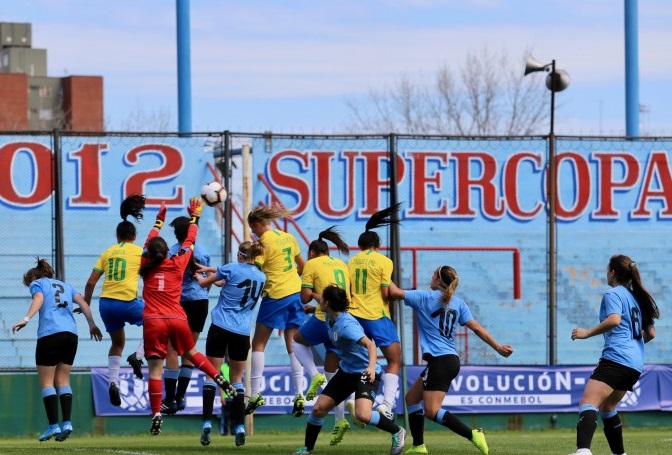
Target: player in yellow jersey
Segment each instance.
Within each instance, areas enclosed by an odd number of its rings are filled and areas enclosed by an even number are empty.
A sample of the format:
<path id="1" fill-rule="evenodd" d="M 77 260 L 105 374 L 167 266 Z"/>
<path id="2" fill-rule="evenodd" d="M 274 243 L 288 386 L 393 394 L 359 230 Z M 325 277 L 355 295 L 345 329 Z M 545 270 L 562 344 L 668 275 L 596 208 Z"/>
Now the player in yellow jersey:
<path id="1" fill-rule="evenodd" d="M 309 303 L 313 300 L 319 302 L 323 291 L 327 286 L 335 284 L 346 291 L 346 295 L 350 300 L 350 281 L 347 265 L 341 259 L 330 256 L 329 247 L 325 240 L 331 241 L 343 255 L 349 255 L 349 249 L 346 243 L 335 230 L 335 225 L 319 233 L 317 240 L 313 240 L 309 246 L 308 253 L 308 260 L 303 268 L 301 298 L 306 313 L 314 313 L 313 317 L 308 318 L 299 328 L 294 337 L 293 347 L 296 357 L 311 377 L 311 383 L 306 395 L 306 400 L 311 400 L 317 396 L 321 385 L 330 380 L 336 373 L 340 359 L 336 348 L 330 340 L 324 311 L 319 306 L 315 307 Z M 331 445 L 337 445 L 351 426 L 344 416 L 345 410 L 344 401 L 335 407 L 335 426 L 332 432 Z M 324 366 L 324 374 L 318 373 L 310 346 L 314 346 L 324 344 L 326 352 Z"/>
<path id="2" fill-rule="evenodd" d="M 383 403 L 376 409 L 392 420 L 399 384 L 399 373 L 401 366 L 401 349 L 399 336 L 390 315 L 388 300 L 393 264 L 389 258 L 378 252 L 380 245 L 380 237 L 372 229 L 397 222 L 390 216 L 399 208 L 399 204 L 373 214 L 367 222 L 365 232 L 360 235 L 357 243 L 361 251 L 351 258 L 348 265 L 350 275 L 352 304 L 349 311 L 362 326 L 366 334 L 382 351 L 387 361 L 386 371 L 383 375 Z"/>
<path id="3" fill-rule="evenodd" d="M 137 232 L 134 224 L 126 219 L 130 216 L 139 221 L 142 217 L 146 197 L 139 195 L 131 195 L 124 200 L 120 207 L 121 222 L 117 225 L 116 232 L 117 242 L 101 254 L 93 268 L 85 286 L 84 298 L 90 305 L 95 287 L 101 276 L 105 276 L 99 301 L 101 317 L 110 336 L 112 343 L 108 353 L 109 392 L 111 404 L 115 406 L 121 406 L 121 399 L 119 389 L 119 373 L 122 353 L 125 345 L 125 323 L 141 326 L 143 324 L 142 313 L 145 303 L 137 297 L 140 262 L 143 248 L 134 244 Z M 127 359 L 137 377 L 143 378 L 141 367 L 144 348 L 142 340 L 135 353 L 130 354 Z"/>
<path id="4" fill-rule="evenodd" d="M 288 212 L 280 206 L 259 206 L 252 209 L 247 218 L 250 228 L 264 246 L 264 254 L 256 258 L 255 262 L 267 278 L 257 318 L 252 344 L 251 367 L 251 393 L 246 410 L 246 414 L 252 414 L 254 410 L 265 403 L 260 391 L 265 361 L 264 352 L 268 340 L 274 329 L 284 330 L 285 341 L 296 391 L 293 413 L 297 418 L 304 413 L 305 400 L 301 392 L 303 380 L 303 368 L 294 355 L 292 344 L 293 335 L 304 320 L 300 295 L 301 287 L 301 274 L 305 262 L 300 253 L 300 249 L 294 236 L 272 226 L 271 221 L 289 216 Z"/>

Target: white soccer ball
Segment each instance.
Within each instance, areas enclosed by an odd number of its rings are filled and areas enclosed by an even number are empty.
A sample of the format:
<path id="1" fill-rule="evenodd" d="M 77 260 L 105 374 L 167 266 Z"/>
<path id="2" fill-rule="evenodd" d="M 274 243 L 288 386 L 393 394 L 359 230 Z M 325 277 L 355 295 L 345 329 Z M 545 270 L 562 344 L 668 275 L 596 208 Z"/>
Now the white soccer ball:
<path id="1" fill-rule="evenodd" d="M 201 189 L 201 196 L 207 205 L 211 206 L 215 206 L 220 204 L 226 200 L 227 196 L 227 191 L 221 183 L 217 181 L 213 181 L 205 184 Z"/>

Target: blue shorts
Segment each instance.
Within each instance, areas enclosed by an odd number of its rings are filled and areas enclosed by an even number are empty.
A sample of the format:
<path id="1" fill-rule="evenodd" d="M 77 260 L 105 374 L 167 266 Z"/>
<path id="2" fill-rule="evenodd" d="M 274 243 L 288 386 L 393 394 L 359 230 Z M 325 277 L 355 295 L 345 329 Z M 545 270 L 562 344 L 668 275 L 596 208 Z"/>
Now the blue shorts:
<path id="1" fill-rule="evenodd" d="M 279 299 L 273 299 L 269 297 L 262 298 L 257 317 L 257 323 L 261 323 L 271 328 L 284 330 L 298 327 L 303 323 L 305 316 L 302 310 L 303 306 L 300 297 L 300 293 L 295 293 Z"/>
<path id="2" fill-rule="evenodd" d="M 389 318 L 385 317 L 375 320 L 371 320 L 355 317 L 362 327 L 367 337 L 374 341 L 377 347 L 386 347 L 396 342 L 399 343 L 400 341 L 395 325 Z"/>
<path id="3" fill-rule="evenodd" d="M 99 311 L 107 332 L 110 333 L 123 329 L 126 323 L 138 326 L 143 326 L 143 321 L 142 315 L 144 307 L 144 301 L 136 298 L 130 301 L 126 301 L 115 299 L 101 297 L 99 300 Z"/>
<path id="4" fill-rule="evenodd" d="M 311 316 L 299 327 L 298 331 L 309 344 L 310 346 L 314 346 L 324 344 L 326 350 L 334 352 L 338 354 L 337 350 L 331 341 L 328 334 L 328 329 L 325 321 L 321 321 L 316 316 Z"/>

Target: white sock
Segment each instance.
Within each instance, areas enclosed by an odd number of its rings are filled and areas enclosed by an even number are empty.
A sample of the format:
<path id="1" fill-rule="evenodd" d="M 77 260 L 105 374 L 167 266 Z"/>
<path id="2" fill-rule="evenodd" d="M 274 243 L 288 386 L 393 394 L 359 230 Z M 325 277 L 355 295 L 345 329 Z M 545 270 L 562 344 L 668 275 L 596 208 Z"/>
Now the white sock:
<path id="1" fill-rule="evenodd" d="M 294 384 L 296 393 L 303 393 L 304 387 L 304 368 L 298 360 L 294 352 L 289 354 L 291 370 L 294 381 Z"/>
<path id="2" fill-rule="evenodd" d="M 119 383 L 119 375 L 121 360 L 121 356 L 108 356 L 108 372 L 109 380 L 110 384 L 115 383 L 118 387 Z"/>
<path id="3" fill-rule="evenodd" d="M 302 366 L 306 369 L 309 374 L 311 378 L 319 373 L 316 367 L 312 351 L 309 347 L 295 341 L 292 341 L 292 345 L 296 358 Z"/>
<path id="4" fill-rule="evenodd" d="M 144 339 L 141 339 L 141 340 L 137 348 L 136 349 L 136 355 L 137 359 L 142 360 L 144 357 Z"/>
<path id="5" fill-rule="evenodd" d="M 340 403 L 334 407 L 335 422 L 337 422 L 341 419 L 344 418 L 345 412 L 345 400 Z M 325 371 L 325 376 L 327 380 L 327 384 L 334 377 L 336 373 L 334 372 L 329 372 Z"/>
<path id="6" fill-rule="evenodd" d="M 383 395 L 384 403 L 388 405 L 392 410 L 396 402 L 397 392 L 398 394 L 399 379 L 398 375 L 390 373 L 384 373 L 382 378 L 383 380 Z"/>
<path id="7" fill-rule="evenodd" d="M 251 392 L 251 397 L 255 396 L 260 392 L 263 374 L 265 360 L 264 351 L 253 351 L 251 357 L 251 372 L 250 376 Z"/>

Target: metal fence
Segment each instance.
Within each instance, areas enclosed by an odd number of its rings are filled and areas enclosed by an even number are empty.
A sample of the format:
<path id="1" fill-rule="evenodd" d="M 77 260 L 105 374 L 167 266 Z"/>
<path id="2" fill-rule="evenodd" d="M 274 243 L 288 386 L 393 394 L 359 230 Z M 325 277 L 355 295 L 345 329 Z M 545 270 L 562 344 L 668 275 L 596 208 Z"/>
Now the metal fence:
<path id="1" fill-rule="evenodd" d="M 667 313 L 663 298 L 669 291 L 666 262 L 672 210 L 672 181 L 670 161 L 672 138 L 636 138 L 556 137 L 557 209 L 553 218 L 547 209 L 547 137 L 461 137 L 386 135 L 292 135 L 226 132 L 189 134 L 135 133 L 66 134 L 55 133 L 0 133 L 0 212 L 5 225 L 0 235 L 4 247 L 0 252 L 0 370 L 34 369 L 35 323 L 13 335 L 10 326 L 25 314 L 29 295 L 20 278 L 38 256 L 48 258 L 61 277 L 81 291 L 97 256 L 114 241 L 119 202 L 133 191 L 148 195 L 146 218 L 138 226 L 139 242 L 150 229 L 160 200 L 170 200 L 169 216 L 180 214 L 185 201 L 209 180 L 222 179 L 230 196 L 223 207 L 205 212 L 198 239 L 212 253 L 214 265 L 225 263 L 245 236 L 243 219 L 252 204 L 282 203 L 295 214 L 281 226 L 297 236 L 305 254 L 308 243 L 323 229 L 335 223 L 353 246 L 370 213 L 397 201 L 402 202 L 401 227 L 380 234 L 395 263 L 395 280 L 406 289 L 427 287 L 432 270 L 445 263 L 456 267 L 460 276 L 459 290 L 475 316 L 500 342 L 513 343 L 516 353 L 506 364 L 594 364 L 601 350 L 601 336 L 584 342 L 569 342 L 572 327 L 596 325 L 600 297 L 606 288 L 603 270 L 611 254 L 626 253 L 638 262 L 644 283 L 661 302 L 661 314 Z M 76 369 L 106 365 L 109 341 L 90 342 L 82 320 Z M 419 362 L 412 312 L 397 308 L 399 326 L 405 340 L 404 357 L 407 364 Z M 487 345 L 462 335 L 463 359 L 475 364 L 504 363 Z M 658 339 L 646 348 L 652 363 L 670 363 L 664 347 L 672 327 L 665 317 L 658 322 Z M 268 364 L 286 363 L 282 337 L 272 337 L 266 356 Z M 127 327 L 127 349 L 129 353 L 141 336 L 141 327 Z M 101 283 L 94 294 L 94 314 L 100 324 L 96 305 Z M 242 158 L 248 147 L 252 151 L 250 165 Z M 549 231 L 556 233 L 550 245 Z M 218 294 L 212 290 L 213 306 Z"/>

